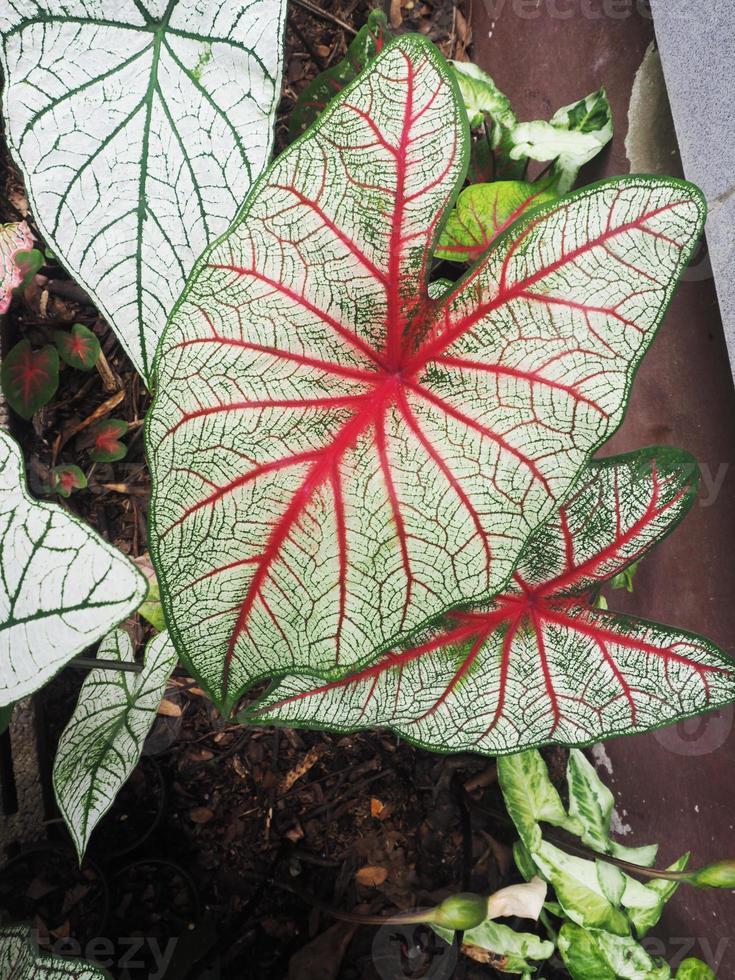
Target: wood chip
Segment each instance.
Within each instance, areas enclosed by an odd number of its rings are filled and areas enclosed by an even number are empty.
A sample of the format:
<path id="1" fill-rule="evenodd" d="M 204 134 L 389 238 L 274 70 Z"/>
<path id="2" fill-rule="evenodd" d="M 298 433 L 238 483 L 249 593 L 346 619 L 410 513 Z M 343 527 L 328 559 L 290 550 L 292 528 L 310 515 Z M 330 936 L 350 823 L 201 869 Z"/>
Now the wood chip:
<path id="1" fill-rule="evenodd" d="M 391 0 L 389 18 L 391 26 L 395 29 L 399 28 L 402 24 L 403 20 L 401 9 L 401 0 Z"/>
<path id="2" fill-rule="evenodd" d="M 355 878 L 357 883 L 365 887 L 377 887 L 384 883 L 388 876 L 388 872 L 386 868 L 380 866 L 368 865 L 359 869 L 356 873 Z"/>
<path id="3" fill-rule="evenodd" d="M 157 710 L 158 715 L 169 717 L 179 717 L 182 715 L 182 711 L 181 707 L 168 699 L 164 698 L 160 703 Z"/>
<path id="4" fill-rule="evenodd" d="M 278 795 L 285 795 L 299 779 L 303 777 L 316 764 L 323 753 L 324 749 L 322 746 L 315 746 L 307 752 L 303 759 L 286 774 L 282 779 L 278 788 Z"/>
<path id="5" fill-rule="evenodd" d="M 197 824 L 206 824 L 213 818 L 214 814 L 212 810 L 206 807 L 194 807 L 189 813 L 190 820 Z"/>

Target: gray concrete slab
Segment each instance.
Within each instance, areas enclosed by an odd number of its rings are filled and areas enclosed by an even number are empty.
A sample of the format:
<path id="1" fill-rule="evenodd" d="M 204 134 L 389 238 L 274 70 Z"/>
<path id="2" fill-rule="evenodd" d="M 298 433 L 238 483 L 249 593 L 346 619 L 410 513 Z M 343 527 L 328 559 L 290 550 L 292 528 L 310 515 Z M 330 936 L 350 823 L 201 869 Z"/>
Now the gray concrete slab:
<path id="1" fill-rule="evenodd" d="M 735 5 L 732 0 L 709 0 L 697 3 L 690 0 L 651 0 L 654 17 L 654 28 L 659 46 L 685 174 L 705 192 L 711 210 L 707 224 L 707 237 L 732 370 L 735 377 L 735 75 L 732 70 L 735 51 Z"/>

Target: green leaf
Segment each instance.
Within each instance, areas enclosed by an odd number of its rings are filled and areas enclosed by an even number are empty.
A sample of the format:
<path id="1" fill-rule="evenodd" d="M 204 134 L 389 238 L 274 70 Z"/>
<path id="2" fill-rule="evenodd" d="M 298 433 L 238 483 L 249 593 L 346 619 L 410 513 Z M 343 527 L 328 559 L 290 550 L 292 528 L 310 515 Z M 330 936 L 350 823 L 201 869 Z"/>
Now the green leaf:
<path id="1" fill-rule="evenodd" d="M 351 42 L 344 58 L 336 64 L 318 75 L 303 89 L 292 110 L 289 122 L 289 139 L 294 140 L 304 132 L 335 96 L 341 92 L 376 56 L 390 38 L 391 33 L 385 13 L 380 9 L 370 10 L 366 22 Z"/>
<path id="2" fill-rule="evenodd" d="M 60 739 L 53 768 L 53 781 L 56 799 L 81 861 L 93 829 L 112 805 L 118 793 L 138 764 L 145 740 L 154 721 L 168 681 L 177 661 L 177 654 L 166 632 L 158 634 L 147 646 L 142 672 L 135 672 L 94 669 L 87 676 L 82 686 L 76 708 Z M 98 652 L 99 659 L 133 663 L 135 658 L 130 636 L 123 629 L 115 629 L 103 639 Z"/>
<path id="3" fill-rule="evenodd" d="M 109 418 L 93 424 L 89 429 L 89 435 L 92 440 L 92 445 L 89 451 L 90 458 L 96 462 L 112 462 L 117 461 L 125 457 L 127 453 L 127 447 L 120 439 L 128 432 L 128 422 L 119 419 Z"/>
<path id="4" fill-rule="evenodd" d="M 145 594 L 146 582 L 127 558 L 67 512 L 56 505 L 34 501 L 26 491 L 21 452 L 11 438 L 0 431 L 0 705 L 12 703 L 42 687 L 69 659 L 82 652 L 138 607 Z"/>
<path id="5" fill-rule="evenodd" d="M 548 742 L 576 745 L 636 731 L 642 731 L 731 702 L 735 696 L 735 671 L 731 660 L 706 640 L 680 630 L 594 609 L 588 601 L 600 584 L 646 552 L 674 528 L 696 498 L 698 474 L 692 457 L 669 448 L 646 450 L 592 464 L 561 511 L 540 528 L 524 550 L 510 587 L 489 603 L 450 614 L 445 621 L 422 632 L 416 640 L 335 681 L 318 682 L 306 677 L 288 677 L 272 688 L 250 714 L 255 719 L 340 730 L 384 726 L 429 749 L 505 754 Z"/>
<path id="6" fill-rule="evenodd" d="M 687 958 L 681 962 L 676 974 L 676 980 L 716 980 L 716 975 L 712 969 L 701 960 L 694 958 Z"/>
<path id="7" fill-rule="evenodd" d="M 506 925 L 487 919 L 480 925 L 464 932 L 463 943 L 494 953 L 502 962 L 493 961 L 493 968 L 503 973 L 521 974 L 534 971 L 534 961 L 543 961 L 550 958 L 554 951 L 554 944 L 528 932 L 518 932 Z M 454 935 L 454 931 L 431 925 L 432 929 L 451 946 Z"/>
<path id="8" fill-rule="evenodd" d="M 667 980 L 671 975 L 669 967 L 663 961 L 652 958 L 643 947 L 630 937 L 613 936 L 602 932 L 586 930 L 572 923 L 565 923 L 560 930 L 558 947 L 573 980 Z"/>
<path id="9" fill-rule="evenodd" d="M 6 705 L 0 706 L 0 734 L 6 731 L 9 727 L 12 719 L 12 715 L 15 707 L 15 702 Z"/>
<path id="10" fill-rule="evenodd" d="M 558 827 L 568 827 L 569 819 L 558 793 L 550 780 L 547 768 L 539 752 L 534 749 L 500 757 L 497 761 L 498 778 L 507 810 L 527 851 L 533 852 L 541 843 L 541 833 L 538 823 L 542 821 Z"/>
<path id="11" fill-rule="evenodd" d="M 51 491 L 57 493 L 64 498 L 68 498 L 74 490 L 87 488 L 88 482 L 86 476 L 82 470 L 77 466 L 73 464 L 65 464 L 53 468 L 50 472 L 49 484 Z"/>
<path id="12" fill-rule="evenodd" d="M 104 970 L 92 964 L 81 960 L 45 954 L 39 950 L 33 931 L 29 926 L 19 925 L 0 928 L 0 976 L 8 980 L 110 980 L 110 975 Z"/>
<path id="13" fill-rule="evenodd" d="M 12 299 L 14 289 L 21 285 L 25 275 L 25 271 L 20 259 L 30 254 L 33 246 L 33 237 L 28 226 L 25 222 L 0 224 L 0 317 L 6 312 Z"/>
<path id="14" fill-rule="evenodd" d="M 246 5 L 137 0 L 69 6 L 48 1 L 31 4 L 11 0 L 0 9 L 5 128 L 9 148 L 24 176 L 31 208 L 42 235 L 76 281 L 82 285 L 110 323 L 137 369 L 147 378 L 162 330 L 188 275 L 202 249 L 226 230 L 247 192 L 269 158 L 275 109 L 280 93 L 285 1 L 257 0 Z"/>
<path id="15" fill-rule="evenodd" d="M 561 108 L 554 114 L 549 122 L 539 121 L 521 123 L 514 127 L 510 137 L 513 145 L 510 154 L 513 159 L 529 158 L 539 161 L 555 161 L 549 176 L 549 185 L 560 195 L 567 193 L 575 183 L 580 168 L 598 154 L 612 138 L 613 130 L 611 111 L 605 90 L 601 89 L 578 102 Z"/>
<path id="16" fill-rule="evenodd" d="M 2 391 L 12 409 L 22 417 L 29 420 L 36 411 L 48 403 L 54 395 L 58 387 L 59 362 L 58 353 L 52 345 L 46 345 L 41 350 L 33 351 L 29 340 L 23 339 L 14 346 L 3 360 L 0 376 L 2 384 Z"/>
<path id="17" fill-rule="evenodd" d="M 44 263 L 44 254 L 38 249 L 33 248 L 29 250 L 16 252 L 15 261 L 20 271 L 22 278 L 18 288 L 23 289 L 32 279 L 37 273 Z"/>
<path id="18" fill-rule="evenodd" d="M 679 882 L 666 879 L 654 879 L 644 886 L 655 898 L 655 904 L 640 908 L 631 907 L 627 912 L 639 938 L 643 937 L 660 919 L 666 903 L 674 894 L 679 886 Z M 687 866 L 690 856 L 687 852 L 666 870 L 681 871 Z"/>
<path id="19" fill-rule="evenodd" d="M 626 847 L 610 839 L 610 832 L 614 801 L 613 795 L 600 779 L 594 767 L 579 749 L 571 749 L 567 770 L 567 778 L 569 789 L 569 812 L 581 830 L 581 841 L 594 850 L 632 863 L 649 867 L 654 863 L 658 849 L 657 845 Z"/>
<path id="20" fill-rule="evenodd" d="M 612 578 L 610 584 L 613 589 L 624 589 L 631 594 L 634 590 L 633 579 L 641 562 L 637 561 L 632 563 L 630 566 L 619 573 Z"/>
<path id="21" fill-rule="evenodd" d="M 498 181 L 491 183 L 472 184 L 462 190 L 441 234 L 436 252 L 436 258 L 452 261 L 471 263 L 480 258 L 501 231 L 532 208 L 555 200 L 557 196 L 553 192 L 541 189 L 524 181 Z"/>
<path id="22" fill-rule="evenodd" d="M 228 709 L 254 681 L 297 670 L 333 679 L 409 636 L 457 603 L 484 600 L 504 586 L 531 531 L 557 508 L 591 454 L 620 423 L 633 373 L 653 335 L 701 227 L 703 207 L 699 191 L 671 179 L 630 177 L 593 187 L 515 222 L 462 281 L 436 302 L 429 301 L 427 283 L 438 226 L 465 177 L 467 144 L 466 121 L 437 49 L 420 36 L 403 36 L 386 48 L 265 173 L 230 232 L 202 256 L 167 330 L 158 356 L 156 395 L 145 430 L 153 481 L 150 540 L 169 627 L 180 654 L 217 703 Z"/>
<path id="23" fill-rule="evenodd" d="M 76 322 L 72 327 L 70 332 L 54 331 L 54 340 L 60 356 L 65 363 L 72 367 L 80 370 L 89 371 L 94 367 L 100 355 L 101 351 L 99 340 L 91 330 L 82 324 Z"/>
<path id="24" fill-rule="evenodd" d="M 494 125 L 500 128 L 497 132 L 496 146 L 500 138 L 500 129 L 509 130 L 517 124 L 517 118 L 511 107 L 509 99 L 499 90 L 491 76 L 478 66 L 470 62 L 451 61 L 450 65 L 453 76 L 457 83 L 471 128 L 481 126 L 486 116 L 490 117 Z"/>

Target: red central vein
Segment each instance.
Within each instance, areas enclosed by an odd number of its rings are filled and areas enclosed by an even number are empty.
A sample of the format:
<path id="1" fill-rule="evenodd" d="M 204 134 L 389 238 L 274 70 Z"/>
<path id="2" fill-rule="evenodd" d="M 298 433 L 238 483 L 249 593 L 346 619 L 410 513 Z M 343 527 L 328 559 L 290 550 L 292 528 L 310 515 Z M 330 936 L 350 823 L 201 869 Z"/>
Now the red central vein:
<path id="1" fill-rule="evenodd" d="M 614 228 L 608 228 L 597 237 L 586 242 L 552 262 L 535 273 L 509 287 L 505 286 L 505 275 L 510 259 L 543 216 L 531 222 L 509 250 L 504 259 L 500 287 L 495 297 L 475 307 L 472 312 L 464 315 L 455 323 L 448 326 L 443 333 L 421 349 L 408 367 L 413 371 L 419 370 L 454 343 L 463 334 L 492 311 L 518 297 L 536 283 L 576 259 L 619 235 L 636 230 L 659 237 L 659 233 L 645 227 L 645 222 L 658 215 L 688 202 L 681 200 L 653 210 L 637 219 Z M 443 304 L 447 308 L 458 297 L 456 289 L 446 297 Z M 472 281 L 483 271 L 484 265 L 470 280 L 461 282 L 461 289 L 466 292 Z M 671 240 L 674 245 L 681 247 L 681 243 Z"/>
<path id="2" fill-rule="evenodd" d="M 332 316 L 310 301 L 303 295 L 291 289 L 282 282 L 269 277 L 254 267 L 246 268 L 232 264 L 212 264 L 210 268 L 234 272 L 241 276 L 249 276 L 269 286 L 279 293 L 306 309 L 331 328 L 349 344 L 358 350 L 372 362 L 380 367 L 384 368 L 379 355 L 366 343 Z"/>

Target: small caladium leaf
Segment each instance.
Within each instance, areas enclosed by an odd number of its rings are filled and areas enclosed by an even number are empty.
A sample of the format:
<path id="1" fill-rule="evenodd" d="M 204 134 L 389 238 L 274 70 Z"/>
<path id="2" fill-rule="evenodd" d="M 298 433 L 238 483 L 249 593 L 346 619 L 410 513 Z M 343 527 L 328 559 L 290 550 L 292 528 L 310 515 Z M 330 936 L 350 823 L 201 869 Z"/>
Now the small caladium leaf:
<path id="1" fill-rule="evenodd" d="M 156 717 L 157 709 L 165 693 L 166 684 L 177 662 L 177 654 L 166 632 L 158 634 L 147 646 L 142 672 L 92 669 L 83 683 L 76 708 L 60 739 L 53 768 L 53 782 L 57 802 L 81 860 L 95 826 L 112 805 L 118 793 L 138 763 L 145 739 Z M 132 643 L 126 631 L 116 628 L 102 640 L 97 654 L 100 659 L 133 663 L 135 658 Z"/>
<path id="2" fill-rule="evenodd" d="M 12 409 L 23 418 L 30 419 L 36 411 L 48 403 L 57 391 L 59 375 L 59 358 L 56 350 L 50 343 L 39 350 L 33 350 L 29 340 L 25 339 L 18 342 L 3 359 L 0 376 L 3 393 Z"/>
<path id="3" fill-rule="evenodd" d="M 9 980 L 110 980 L 110 975 L 104 970 L 90 963 L 77 959 L 43 953 L 39 950 L 34 931 L 29 926 L 19 925 L 0 928 L 0 976 Z"/>
<path id="4" fill-rule="evenodd" d="M 576 103 L 561 108 L 554 114 L 549 122 L 539 121 L 522 123 L 514 128 L 511 137 L 513 147 L 510 154 L 513 159 L 531 159 L 539 161 L 555 161 L 550 174 L 550 184 L 558 194 L 564 194 L 571 189 L 575 182 L 580 168 L 598 154 L 613 137 L 613 126 L 610 106 L 604 88 Z"/>
<path id="5" fill-rule="evenodd" d="M 559 950 L 573 980 L 651 980 L 666 980 L 671 977 L 671 970 L 663 960 L 651 956 L 642 946 L 629 936 L 623 937 L 612 935 L 602 931 L 589 930 L 568 921 L 561 927 L 558 943 Z"/>
<path id="6" fill-rule="evenodd" d="M 265 173 L 231 231 L 203 256 L 170 323 L 158 357 L 156 398 L 147 425 L 147 449 L 153 477 L 151 545 L 170 629 L 179 652 L 219 704 L 230 706 L 245 687 L 264 676 L 305 669 L 335 677 L 459 602 L 494 595 L 507 579 L 529 534 L 563 499 L 586 460 L 622 418 L 632 375 L 657 326 L 702 226 L 701 194 L 678 180 L 630 177 L 593 187 L 515 223 L 465 279 L 437 300 L 429 298 L 427 281 L 438 225 L 465 177 L 467 124 L 439 52 L 421 36 L 405 36 L 390 44 Z"/>
<path id="7" fill-rule="evenodd" d="M 460 263 L 472 263 L 479 259 L 498 235 L 516 220 L 532 208 L 556 200 L 557 195 L 553 192 L 523 181 L 495 181 L 497 182 L 472 184 L 462 190 L 441 234 L 435 254 L 437 258 Z"/>
<path id="8" fill-rule="evenodd" d="M 480 926 L 464 931 L 462 943 L 465 950 L 467 946 L 494 953 L 498 960 L 493 962 L 493 967 L 503 973 L 530 975 L 534 969 L 534 961 L 545 961 L 554 954 L 554 944 L 531 933 L 517 931 L 506 925 L 487 919 Z M 432 924 L 430 928 L 450 945 L 454 942 L 454 932 Z"/>
<path id="9" fill-rule="evenodd" d="M 113 462 L 124 458 L 127 453 L 127 447 L 121 440 L 128 430 L 128 423 L 121 419 L 109 418 L 100 421 L 90 426 L 89 433 L 92 443 L 89 453 L 90 458 L 96 462 Z"/>
<path id="10" fill-rule="evenodd" d="M 16 287 L 20 286 L 26 273 L 25 264 L 19 260 L 24 256 L 29 255 L 33 245 L 33 237 L 28 226 L 25 222 L 0 224 L 0 316 L 6 312 L 12 299 L 13 291 Z"/>
<path id="11" fill-rule="evenodd" d="M 71 464 L 66 464 L 55 467 L 50 471 L 49 484 L 51 491 L 57 493 L 64 498 L 68 498 L 74 490 L 86 488 L 88 484 L 86 475 L 78 466 Z"/>
<path id="12" fill-rule="evenodd" d="M 68 661 L 109 631 L 110 627 L 135 611 L 145 595 L 146 582 L 130 561 L 86 526 L 56 505 L 34 501 L 26 491 L 21 452 L 11 438 L 0 431 L 0 705 L 8 704 L 36 691 Z"/>
<path id="13" fill-rule="evenodd" d="M 392 34 L 385 14 L 381 9 L 374 9 L 369 14 L 366 22 L 351 42 L 344 58 L 339 62 L 320 74 L 306 86 L 299 96 L 290 115 L 289 126 L 289 138 L 294 141 L 317 117 L 331 100 L 351 82 L 382 49 Z"/>
<path id="14" fill-rule="evenodd" d="M 723 705 L 735 699 L 735 665 L 709 641 L 675 629 L 596 610 L 587 602 L 590 593 L 622 568 L 641 557 L 681 519 L 696 495 L 698 472 L 691 457 L 673 449 L 648 450 L 592 464 L 570 500 L 533 538 L 522 555 L 510 589 L 475 611 L 452 614 L 443 628 L 428 631 L 416 645 L 384 655 L 369 667 L 336 681 L 317 685 L 305 678 L 287 678 L 268 695 L 262 707 L 263 716 L 293 725 L 304 724 L 343 730 L 386 725 L 418 744 L 436 750 L 503 754 L 547 742 L 580 744 L 647 729 Z M 605 828 L 609 800 L 600 801 L 597 831 L 588 830 L 591 844 Z M 584 802 L 581 788 L 576 788 L 579 813 L 590 827 L 591 798 Z"/>
<path id="15" fill-rule="evenodd" d="M 161 332 L 192 266 L 206 244 L 226 230 L 248 190 L 269 157 L 275 108 L 279 98 L 285 1 L 267 0 L 221 6 L 176 0 L 160 3 L 125 0 L 113 5 L 84 4 L 78 9 L 47 0 L 29 5 L 13 1 L 0 8 L 5 127 L 9 149 L 23 172 L 32 211 L 45 240 L 106 316 L 137 369 L 147 378 Z"/>
<path id="16" fill-rule="evenodd" d="M 99 358 L 101 350 L 100 343 L 95 334 L 88 327 L 76 322 L 69 331 L 54 331 L 54 340 L 60 356 L 65 363 L 76 369 L 87 371 L 92 369 Z"/>

